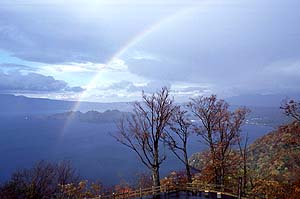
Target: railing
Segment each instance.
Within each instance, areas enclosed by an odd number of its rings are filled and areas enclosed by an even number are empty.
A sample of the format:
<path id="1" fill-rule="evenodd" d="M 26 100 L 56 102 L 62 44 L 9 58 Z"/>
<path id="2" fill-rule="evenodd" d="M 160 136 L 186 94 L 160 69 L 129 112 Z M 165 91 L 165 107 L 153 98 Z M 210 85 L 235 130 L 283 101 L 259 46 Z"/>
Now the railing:
<path id="1" fill-rule="evenodd" d="M 163 185 L 155 187 L 146 188 L 142 189 L 142 188 L 136 190 L 119 192 L 105 195 L 101 195 L 92 199 L 121 199 L 138 198 L 142 198 L 148 196 L 153 196 L 161 194 L 167 194 L 172 192 L 185 191 L 196 193 L 203 192 L 208 194 L 209 192 L 224 195 L 235 197 L 237 198 L 237 195 L 233 194 L 234 193 L 229 191 L 231 190 L 226 190 L 224 186 L 219 186 L 210 184 L 192 183 L 182 183 L 184 184 L 167 185 Z"/>

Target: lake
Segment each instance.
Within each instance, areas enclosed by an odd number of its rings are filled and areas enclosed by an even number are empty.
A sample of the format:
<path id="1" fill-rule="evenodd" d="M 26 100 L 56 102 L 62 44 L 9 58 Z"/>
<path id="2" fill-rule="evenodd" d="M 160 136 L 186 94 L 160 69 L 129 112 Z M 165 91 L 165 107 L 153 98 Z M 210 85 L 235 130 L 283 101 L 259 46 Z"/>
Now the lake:
<path id="1" fill-rule="evenodd" d="M 136 155 L 131 150 L 120 144 L 110 135 L 116 131 L 115 123 L 103 123 L 99 124 L 78 122 L 71 122 L 66 126 L 64 120 L 48 120 L 28 117 L 26 116 L 6 115 L 0 117 L 0 152 L 1 156 L 0 171 L 0 182 L 8 180 L 12 172 L 18 169 L 31 167 L 34 163 L 40 160 L 56 161 L 65 160 L 70 160 L 73 167 L 77 169 L 83 178 L 93 180 L 99 180 L 107 185 L 111 185 L 116 184 L 123 180 L 130 182 L 134 181 L 139 173 L 143 173 L 147 171 L 146 167 L 140 163 Z M 162 165 L 161 172 L 161 177 L 165 176 L 171 171 L 183 169 L 182 163 L 177 160 L 174 155 L 165 148 L 167 159 Z M 272 127 L 252 125 L 246 125 L 243 129 L 244 132 L 248 132 L 250 138 L 250 142 L 272 130 Z M 199 141 L 201 137 L 192 136 L 190 140 L 189 149 L 189 153 L 191 154 L 199 151 L 205 149 L 205 145 Z"/>

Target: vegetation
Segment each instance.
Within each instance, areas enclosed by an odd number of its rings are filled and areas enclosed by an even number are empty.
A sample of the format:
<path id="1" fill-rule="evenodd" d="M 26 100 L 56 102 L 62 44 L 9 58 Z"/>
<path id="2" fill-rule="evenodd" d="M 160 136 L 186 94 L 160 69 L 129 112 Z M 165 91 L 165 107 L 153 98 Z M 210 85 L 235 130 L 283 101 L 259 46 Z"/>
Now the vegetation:
<path id="1" fill-rule="evenodd" d="M 187 115 L 187 111 L 181 110 L 182 109 L 178 106 L 172 117 L 170 125 L 170 131 L 166 131 L 166 136 L 165 134 L 164 140 L 168 145 L 170 149 L 175 155 L 185 166 L 186 173 L 187 179 L 188 182 L 192 182 L 192 177 L 190 165 L 188 161 L 188 154 L 187 149 L 188 143 L 188 139 L 192 132 L 192 123 L 190 119 L 189 119 Z"/>
<path id="2" fill-rule="evenodd" d="M 134 103 L 132 114 L 127 114 L 117 123 L 118 131 L 114 136 L 118 142 L 132 149 L 138 156 L 140 160 L 149 170 L 151 174 L 140 174 L 137 178 L 135 184 L 131 185 L 125 181 L 113 187 L 105 187 L 99 182 L 89 182 L 80 178 L 76 171 L 71 167 L 69 162 L 65 161 L 56 164 L 43 161 L 39 162 L 31 168 L 18 171 L 12 174 L 11 179 L 0 187 L 0 198 L 7 199 L 32 198 L 90 198 L 105 194 L 122 193 L 127 193 L 134 189 L 163 185 L 174 185 L 184 183 L 194 183 L 215 184 L 217 188 L 244 195 L 250 198 L 297 198 L 300 193 L 300 107 L 300 103 L 293 100 L 283 102 L 281 107 L 285 114 L 295 120 L 289 124 L 280 126 L 277 130 L 262 137 L 248 146 L 248 138 L 242 136 L 240 132 L 249 110 L 244 107 L 231 111 L 228 103 L 214 95 L 192 99 L 186 107 L 175 105 L 168 88 L 163 88 L 158 92 L 151 95 L 142 94 L 142 102 Z M 165 144 L 185 166 L 185 171 L 179 172 L 173 172 L 161 180 L 159 170 L 166 157 L 162 149 Z M 188 159 L 187 151 L 188 141 L 191 134 L 197 134 L 207 146 L 207 150 L 194 154 Z M 191 167 L 196 168 L 199 172 L 191 173 Z M 191 120 L 192 116 L 195 121 Z"/>
<path id="3" fill-rule="evenodd" d="M 153 186 L 160 186 L 160 177 L 159 172 L 160 166 L 166 158 L 166 156 L 160 152 L 160 144 L 165 133 L 165 130 L 170 122 L 171 122 L 171 118 L 176 109 L 176 108 L 173 104 L 173 99 L 170 98 L 168 89 L 165 86 L 161 91 L 156 93 L 149 96 L 143 93 L 142 97 L 143 101 L 142 103 L 138 102 L 135 103 L 133 109 L 133 114 L 129 116 L 124 116 L 120 121 L 117 126 L 119 131 L 115 136 L 117 141 L 133 150 L 137 154 L 141 161 L 152 173 L 153 182 Z"/>
<path id="4" fill-rule="evenodd" d="M 281 107 L 280 108 L 284 110 L 284 113 L 288 116 L 292 117 L 293 118 L 299 122 L 300 122 L 300 101 L 296 102 L 295 100 L 284 100 L 282 103 Z"/>
<path id="5" fill-rule="evenodd" d="M 56 198 L 63 198 L 63 193 L 59 185 L 64 186 L 70 183 L 78 183 L 80 178 L 79 177 L 75 170 L 71 167 L 69 162 L 65 161 L 56 164 L 43 161 L 40 161 L 31 168 L 18 171 L 12 174 L 10 181 L 3 185 L 0 189 L 0 198 L 7 199 L 19 199 L 26 198 L 30 199 L 41 198 L 45 199 Z"/>
<path id="6" fill-rule="evenodd" d="M 271 132 L 257 140 L 248 147 L 239 145 L 237 149 L 233 150 L 227 160 L 232 167 L 229 167 L 232 172 L 227 175 L 228 181 L 225 181 L 225 187 L 233 189 L 239 186 L 239 180 L 242 176 L 247 180 L 243 182 L 242 186 L 246 186 L 241 189 L 250 196 L 261 198 L 298 198 L 300 191 L 300 161 L 299 157 L 300 153 L 300 124 L 298 120 L 285 125 L 280 126 L 276 131 Z M 198 179 L 206 181 L 207 183 L 211 182 L 211 170 L 214 169 L 208 166 L 212 163 L 212 160 L 208 161 L 210 157 L 209 154 L 209 150 L 191 155 L 190 164 L 203 172 L 197 175 Z M 285 106 L 289 109 L 296 106 Z M 241 155 L 237 155 L 239 151 Z M 289 112 L 291 110 L 284 110 Z M 292 114 L 291 116 L 295 118 Z"/>
<path id="7" fill-rule="evenodd" d="M 300 131 L 300 124 L 296 121 L 290 124 L 279 127 L 277 131 L 272 132 L 264 136 L 253 143 L 249 148 L 249 164 L 252 172 L 251 179 L 254 189 L 253 191 L 261 194 L 261 193 L 265 192 L 272 196 L 272 193 L 269 193 L 267 187 L 275 186 L 269 190 L 270 191 L 278 186 L 285 190 L 282 193 L 290 195 L 294 186 L 298 186 L 299 181 L 300 177 L 300 162 L 299 158 L 300 150 L 300 141 L 299 137 Z M 281 198 L 288 198 L 284 194 Z"/>
<path id="8" fill-rule="evenodd" d="M 196 98 L 191 101 L 188 106 L 193 114 L 199 121 L 199 125 L 195 127 L 195 132 L 203 138 L 204 142 L 208 145 L 209 149 L 208 159 L 212 160 L 208 162 L 211 163 L 206 167 L 211 167 L 212 171 L 211 176 L 214 180 L 215 184 L 224 185 L 229 171 L 231 173 L 234 162 L 230 160 L 233 154 L 232 150 L 234 145 L 240 142 L 241 137 L 240 133 L 240 129 L 244 122 L 248 111 L 246 108 L 240 108 L 232 112 L 229 109 L 229 105 L 223 100 L 218 100 L 215 95 L 208 97 L 202 97 Z"/>

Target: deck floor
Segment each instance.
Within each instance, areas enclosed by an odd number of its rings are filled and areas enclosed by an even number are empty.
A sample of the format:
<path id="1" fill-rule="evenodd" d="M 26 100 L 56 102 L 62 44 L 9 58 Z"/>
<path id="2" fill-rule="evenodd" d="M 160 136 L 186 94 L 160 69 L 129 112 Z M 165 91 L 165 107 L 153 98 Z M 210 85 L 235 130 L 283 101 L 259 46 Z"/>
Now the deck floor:
<path id="1" fill-rule="evenodd" d="M 143 197 L 143 199 L 217 199 L 217 194 L 213 193 L 209 193 L 209 196 L 205 196 L 204 193 L 192 194 L 194 193 L 188 192 L 172 192 L 174 193 L 162 194 L 161 195 L 154 197 L 156 196 L 147 197 Z M 222 199 L 237 199 L 234 197 L 230 196 L 222 195 Z"/>

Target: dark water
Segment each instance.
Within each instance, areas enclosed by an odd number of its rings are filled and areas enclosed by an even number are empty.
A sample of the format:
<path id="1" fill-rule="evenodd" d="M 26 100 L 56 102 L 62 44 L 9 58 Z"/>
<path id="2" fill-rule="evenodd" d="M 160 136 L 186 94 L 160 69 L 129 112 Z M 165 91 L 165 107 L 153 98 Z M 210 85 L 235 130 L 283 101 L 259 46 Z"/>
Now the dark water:
<path id="1" fill-rule="evenodd" d="M 42 160 L 56 161 L 65 160 L 70 160 L 73 166 L 78 170 L 82 177 L 93 180 L 98 179 L 105 184 L 115 184 L 124 179 L 129 182 L 135 180 L 138 173 L 145 172 L 146 168 L 139 162 L 137 157 L 134 153 L 124 146 L 118 143 L 110 134 L 115 132 L 115 123 L 94 124 L 90 123 L 71 122 L 65 129 L 65 121 L 37 119 L 33 119 L 22 116 L 9 116 L 0 116 L 0 182 L 7 180 L 10 176 L 12 172 L 18 169 L 31 167 L 35 162 Z M 182 164 L 166 149 L 167 158 L 166 162 L 162 165 L 161 174 L 163 176 L 174 170 L 179 170 L 183 168 Z M 248 133 L 251 141 L 270 131 L 270 127 L 250 125 L 244 127 L 244 131 Z M 195 136 L 190 139 L 189 150 L 190 154 L 201 150 L 205 148 L 204 144 L 199 142 L 199 138 Z"/>

